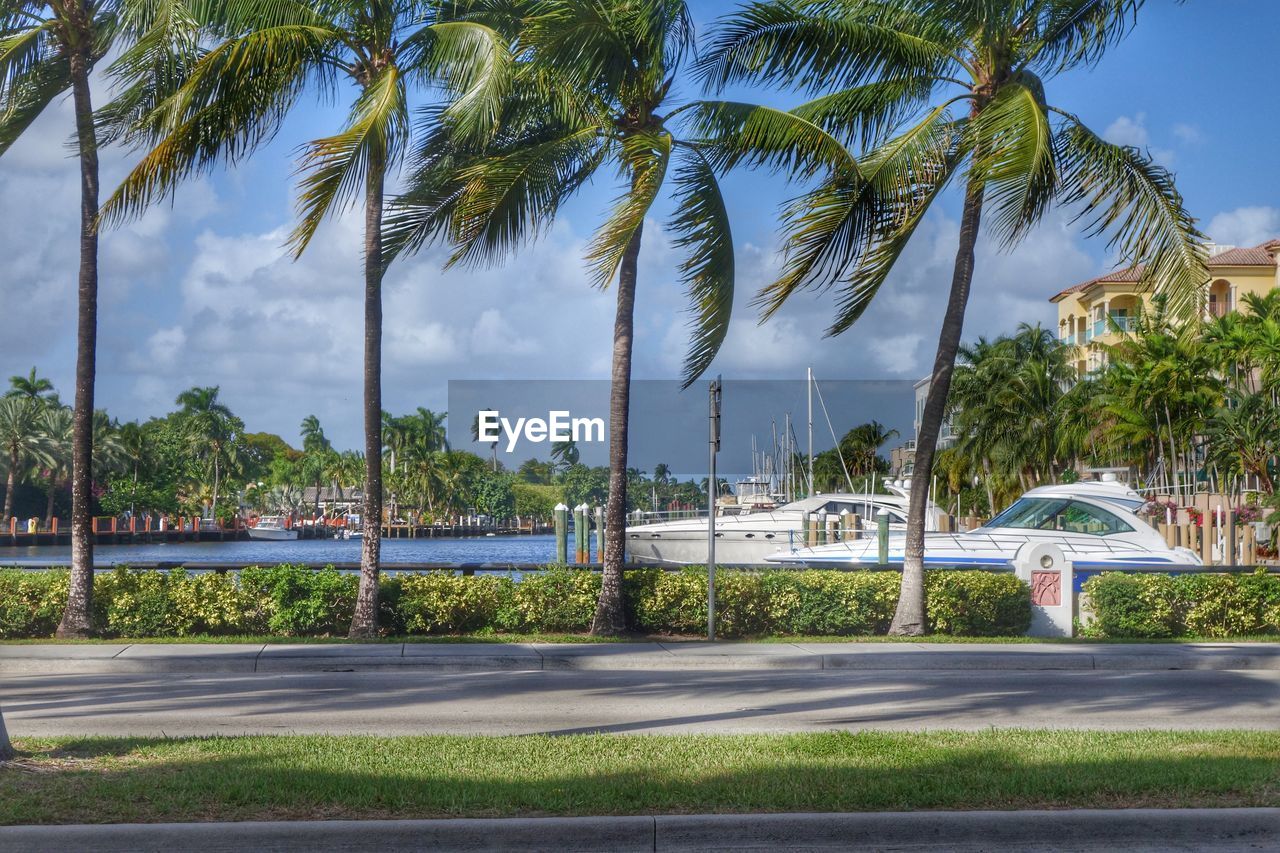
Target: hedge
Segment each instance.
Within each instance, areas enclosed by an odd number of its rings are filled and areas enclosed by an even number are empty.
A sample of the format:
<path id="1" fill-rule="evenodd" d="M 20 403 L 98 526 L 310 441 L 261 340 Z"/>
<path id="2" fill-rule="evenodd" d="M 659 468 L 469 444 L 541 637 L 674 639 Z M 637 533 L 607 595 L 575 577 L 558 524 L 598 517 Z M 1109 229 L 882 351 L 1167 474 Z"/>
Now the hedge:
<path id="1" fill-rule="evenodd" d="M 1087 636 L 1139 638 L 1159 638 L 1185 636 L 1221 637 L 1272 634 L 1280 633 L 1280 576 L 1259 569 L 1251 574 L 1133 574 L 1110 572 L 1091 577 L 1083 586 L 1093 618 L 1082 627 Z"/>
<path id="2" fill-rule="evenodd" d="M 106 637 L 149 637 L 211 635 L 327 636 L 344 634 L 352 616 L 359 577 L 353 574 L 284 565 L 223 574 L 118 569 L 96 576 L 93 611 L 95 632 Z M 589 631 L 600 589 L 600 574 L 562 566 L 520 577 L 492 574 L 465 576 L 444 570 L 384 576 L 381 588 L 381 624 L 386 634 L 453 634 L 495 632 L 572 633 Z M 898 598 L 899 576 L 895 572 L 777 571 L 724 571 L 717 574 L 717 633 L 726 637 L 773 635 L 869 635 L 886 633 Z M 992 636 L 1024 634 L 1031 620 L 1028 587 L 1011 575 L 965 571 L 927 573 L 927 617 L 933 632 Z M 694 568 L 676 572 L 649 569 L 626 572 L 623 595 L 633 630 L 653 634 L 705 634 L 707 605 L 705 569 Z M 62 571 L 0 570 L 0 638 L 52 636 L 66 601 L 67 573 Z"/>

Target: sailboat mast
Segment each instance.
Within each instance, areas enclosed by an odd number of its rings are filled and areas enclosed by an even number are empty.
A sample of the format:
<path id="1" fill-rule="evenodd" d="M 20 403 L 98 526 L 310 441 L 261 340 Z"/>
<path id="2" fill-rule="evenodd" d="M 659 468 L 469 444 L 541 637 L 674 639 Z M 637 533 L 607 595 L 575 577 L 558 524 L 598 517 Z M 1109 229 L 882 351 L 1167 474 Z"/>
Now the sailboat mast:
<path id="1" fill-rule="evenodd" d="M 814 474 L 813 467 L 814 463 L 813 448 L 813 419 L 812 398 L 813 380 L 812 369 L 810 366 L 807 371 L 808 449 L 808 495 L 814 494 Z"/>

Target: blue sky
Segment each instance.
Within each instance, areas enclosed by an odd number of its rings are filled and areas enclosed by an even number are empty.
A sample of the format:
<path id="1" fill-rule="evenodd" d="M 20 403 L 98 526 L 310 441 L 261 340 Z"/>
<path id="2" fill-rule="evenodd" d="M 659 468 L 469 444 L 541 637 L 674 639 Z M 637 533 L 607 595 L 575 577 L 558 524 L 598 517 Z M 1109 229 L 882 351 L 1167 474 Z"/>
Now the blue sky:
<path id="1" fill-rule="evenodd" d="M 292 151 L 301 141 L 334 131 L 342 111 L 310 105 L 298 111 L 276 141 L 240 167 L 193 183 L 140 221 L 103 235 L 99 402 L 120 418 L 143 418 L 169 411 L 178 392 L 192 385 L 215 385 L 252 430 L 270 430 L 295 442 L 302 416 L 315 412 L 340 447 L 360 444 L 360 237 L 358 220 L 349 214 L 327 225 L 302 261 L 291 262 L 280 248 L 292 222 Z M 1280 27 L 1280 5 L 1271 0 L 1150 0 L 1134 33 L 1096 69 L 1051 80 L 1048 96 L 1115 141 L 1144 146 L 1170 168 L 1203 229 L 1220 242 L 1249 245 L 1280 234 L 1280 195 L 1273 154 L 1280 131 L 1272 88 L 1263 85 Z M 449 378 L 607 378 L 613 313 L 612 292 L 593 292 L 582 271 L 581 251 L 616 188 L 602 182 L 569 206 L 551 234 L 502 267 L 441 273 L 439 253 L 428 253 L 392 268 L 386 287 L 385 400 L 388 409 L 444 408 Z M 954 250 L 958 199 L 952 194 L 922 227 L 902 264 L 863 321 L 840 339 L 823 340 L 831 299 L 804 293 L 768 324 L 758 327 L 748 301 L 778 268 L 775 210 L 789 189 L 779 176 L 739 173 L 727 178 L 739 277 L 735 325 L 714 370 L 734 379 L 802 377 L 806 366 L 829 378 L 915 378 L 930 364 Z M 0 377 L 38 367 L 70 397 L 73 365 L 77 189 L 75 163 L 66 157 L 71 105 L 62 102 L 0 161 Z M 982 246 L 965 337 L 1009 331 L 1019 322 L 1053 321 L 1049 296 L 1068 284 L 1098 274 L 1111 264 L 1101 240 L 1086 240 L 1063 213 L 1055 213 L 1012 254 Z M 673 271 L 679 258 L 660 232 L 661 208 L 646 232 L 637 309 L 636 374 L 654 379 L 677 376 L 685 345 L 683 296 Z M 103 189 L 113 187 L 129 165 L 128 151 L 105 152 Z M 701 33 L 733 4 L 693 2 Z M 791 103 L 779 93 L 741 91 L 733 97 Z"/>

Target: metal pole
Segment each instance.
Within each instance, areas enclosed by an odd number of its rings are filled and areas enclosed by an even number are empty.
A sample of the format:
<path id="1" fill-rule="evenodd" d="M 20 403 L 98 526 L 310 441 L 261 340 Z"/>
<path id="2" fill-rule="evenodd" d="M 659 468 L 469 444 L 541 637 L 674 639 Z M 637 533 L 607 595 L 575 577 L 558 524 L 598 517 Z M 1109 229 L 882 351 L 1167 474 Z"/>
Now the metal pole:
<path id="1" fill-rule="evenodd" d="M 807 370 L 807 375 L 808 445 L 808 483 L 807 496 L 814 495 L 813 444 L 812 392 L 813 383 L 811 366 Z"/>
<path id="2" fill-rule="evenodd" d="M 707 559 L 708 581 L 708 640 L 715 640 L 715 523 L 717 488 L 716 463 L 720 440 L 720 419 L 721 381 L 719 376 L 709 385 L 709 467 L 708 490 L 708 555 Z"/>

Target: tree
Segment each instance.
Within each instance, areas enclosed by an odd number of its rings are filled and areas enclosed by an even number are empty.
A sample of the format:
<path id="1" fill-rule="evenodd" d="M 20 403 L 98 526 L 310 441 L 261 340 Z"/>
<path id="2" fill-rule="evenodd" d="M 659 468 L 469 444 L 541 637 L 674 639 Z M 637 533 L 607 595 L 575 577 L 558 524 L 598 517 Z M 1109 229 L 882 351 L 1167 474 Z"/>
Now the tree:
<path id="1" fill-rule="evenodd" d="M 683 371 L 686 386 L 710 365 L 726 333 L 733 301 L 734 259 L 728 213 L 713 168 L 696 141 L 677 134 L 678 116 L 693 106 L 674 106 L 671 95 L 693 46 L 693 19 L 682 0 L 546 0 L 514 3 L 519 26 L 506 29 L 519 48 L 515 82 L 506 101 L 500 131 L 480 153 L 432 148 L 425 151 L 413 182 L 392 220 L 393 245 L 414 248 L 433 238 L 447 237 L 456 247 L 450 262 L 485 263 L 502 257 L 549 225 L 583 185 L 600 175 L 617 174 L 622 185 L 614 208 L 587 248 L 592 282 L 601 289 L 617 281 L 611 378 L 609 488 L 602 587 L 592 628 L 595 634 L 616 634 L 626 629 L 621 586 L 625 545 L 626 479 L 635 293 L 644 220 L 664 188 L 671 184 L 676 209 L 670 223 L 677 245 L 687 253 L 679 271 L 692 302 L 692 343 Z"/>
<path id="2" fill-rule="evenodd" d="M 0 398 L 0 450 L 3 454 L 7 469 L 4 506 L 0 520 L 7 528 L 13 515 L 14 500 L 17 484 L 27 465 L 50 464 L 52 457 L 51 443 L 43 431 L 44 405 L 35 398 L 14 396 Z"/>
<path id="3" fill-rule="evenodd" d="M 211 515 L 216 519 L 218 498 L 222 475 L 234 471 L 240 462 L 240 443 L 244 428 L 243 422 L 231 412 L 230 408 L 218 400 L 219 386 L 195 387 L 181 393 L 175 401 L 182 407 L 178 414 L 193 457 L 199 461 L 208 476 L 212 477 Z"/>
<path id="4" fill-rule="evenodd" d="M 743 80 L 776 83 L 820 96 L 788 112 L 725 102 L 705 114 L 706 131 L 717 138 L 723 164 L 767 165 L 816 179 L 816 185 L 788 204 L 784 216 L 785 263 L 781 276 L 758 297 L 768 317 L 799 289 L 835 287 L 838 295 L 830 336 L 844 332 L 858 320 L 884 283 L 925 214 L 954 178 L 965 185 L 958 250 L 915 452 L 915 482 L 929 482 L 974 272 L 974 251 L 985 209 L 990 215 L 992 237 L 1005 248 L 1017 244 L 1055 202 L 1077 206 L 1089 232 L 1109 234 L 1111 247 L 1127 260 L 1144 263 L 1144 275 L 1188 313 L 1205 278 L 1205 249 L 1169 173 L 1136 148 L 1106 143 L 1070 112 L 1047 104 L 1044 81 L 1070 69 L 1092 66 L 1130 31 L 1144 0 L 1039 0 L 993 3 L 983 0 L 840 0 L 836 2 L 754 3 L 722 22 L 700 66 L 705 80 L 717 88 Z M 924 632 L 923 549 L 927 487 L 911 493 L 901 594 L 891 629 L 896 635 Z M 856 144 L 865 150 L 856 157 L 845 146 Z"/>
<path id="5" fill-rule="evenodd" d="M 14 758 L 16 753 L 10 741 L 4 721 L 2 708 L 0 708 L 0 761 L 5 761 Z"/>
<path id="6" fill-rule="evenodd" d="M 470 22 L 441 20 L 440 13 L 448 5 L 414 0 L 393 3 L 347 0 L 317 4 L 290 0 L 232 0 L 220 4 L 201 4 L 214 42 L 185 73 L 183 84 L 171 94 L 157 92 L 155 109 L 146 112 L 134 127 L 134 136 L 155 145 L 106 204 L 108 219 L 139 212 L 190 174 L 209 170 L 222 160 L 237 162 L 275 134 L 304 92 L 313 91 L 324 100 L 337 99 L 340 79 L 356 85 L 348 120 L 337 134 L 306 143 L 300 166 L 299 223 L 289 239 L 294 256 L 301 255 L 326 217 L 359 201 L 364 212 L 364 359 L 365 505 L 360 584 L 350 635 L 358 639 L 376 634 L 383 487 L 381 363 L 382 285 L 387 266 L 383 251 L 384 186 L 411 142 L 409 84 L 436 83 L 458 95 L 449 107 L 429 114 L 460 136 L 486 134 L 506 84 L 507 47 L 493 30 Z"/>
<path id="7" fill-rule="evenodd" d="M 53 384 L 49 379 L 37 376 L 37 369 L 33 366 L 27 376 L 16 375 L 9 377 L 10 389 L 4 396 L 15 396 L 46 401 L 53 405 L 61 405 Z"/>
<path id="8" fill-rule="evenodd" d="M 304 468 L 310 473 L 314 486 L 314 515 L 318 517 L 320 513 L 322 480 L 330 464 L 329 458 L 332 454 L 331 442 L 326 438 L 318 417 L 312 414 L 305 417 L 300 425 L 303 450 L 306 455 L 303 461 Z"/>
<path id="9" fill-rule="evenodd" d="M 96 63 L 118 44 L 137 44 L 145 32 L 157 35 L 141 53 L 150 60 L 140 68 L 140 76 L 163 75 L 178 57 L 153 24 L 180 17 L 181 0 L 166 4 L 126 0 L 11 0 L 0 5 L 0 156 L 2 156 L 47 107 L 70 89 L 74 108 L 75 146 L 80 174 L 80 216 L 72 475 L 71 572 L 67 606 L 58 629 L 59 637 L 83 637 L 89 634 L 93 575 L 92 508 L 92 456 L 96 355 L 98 282 L 99 145 L 90 81 Z"/>

